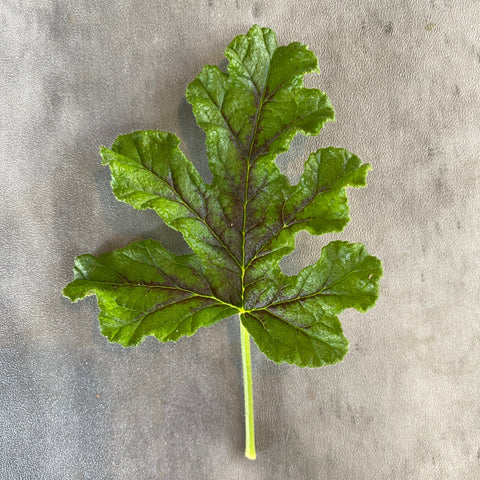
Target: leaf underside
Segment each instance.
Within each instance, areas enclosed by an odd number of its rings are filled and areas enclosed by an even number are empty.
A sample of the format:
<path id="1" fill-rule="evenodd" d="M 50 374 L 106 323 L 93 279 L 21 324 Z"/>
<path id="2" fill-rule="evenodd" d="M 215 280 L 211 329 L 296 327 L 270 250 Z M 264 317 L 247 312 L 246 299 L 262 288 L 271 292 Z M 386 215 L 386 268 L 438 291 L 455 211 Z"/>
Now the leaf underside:
<path id="1" fill-rule="evenodd" d="M 209 167 L 213 175 L 212 184 L 207 184 L 179 148 L 179 140 L 174 134 L 158 131 L 140 131 L 118 137 L 111 149 L 101 148 L 103 163 L 111 168 L 114 195 L 137 209 L 154 209 L 168 226 L 181 232 L 192 251 L 191 255 L 177 256 L 167 251 L 157 240 L 145 240 L 97 257 L 82 255 L 75 260 L 74 279 L 63 291 L 73 302 L 95 293 L 101 312 L 99 318 L 102 332 L 111 341 L 126 346 L 138 345 L 146 336 L 152 335 L 162 342 L 174 341 L 240 312 L 242 323 L 263 353 L 273 361 L 313 367 L 336 363 L 347 353 L 348 345 L 337 316 L 348 307 L 364 312 L 375 304 L 382 272 L 381 261 L 367 253 L 364 245 L 335 241 L 324 247 L 319 260 L 295 276 L 285 276 L 279 266 L 280 260 L 294 250 L 296 232 L 305 230 L 314 235 L 341 231 L 350 219 L 345 187 L 364 187 L 370 166 L 346 150 L 332 147 L 319 150 L 308 157 L 301 180 L 293 186 L 275 164 L 276 155 L 287 151 L 295 134 L 317 135 L 325 123 L 334 119 L 334 110 L 326 94 L 303 86 L 304 74 L 318 71 L 317 58 L 306 46 L 296 42 L 286 46 L 278 46 L 274 31 L 254 25 L 247 34 L 235 37 L 225 52 L 229 62 L 227 74 L 208 64 L 189 85 L 186 94 L 198 124 L 205 131 Z"/>

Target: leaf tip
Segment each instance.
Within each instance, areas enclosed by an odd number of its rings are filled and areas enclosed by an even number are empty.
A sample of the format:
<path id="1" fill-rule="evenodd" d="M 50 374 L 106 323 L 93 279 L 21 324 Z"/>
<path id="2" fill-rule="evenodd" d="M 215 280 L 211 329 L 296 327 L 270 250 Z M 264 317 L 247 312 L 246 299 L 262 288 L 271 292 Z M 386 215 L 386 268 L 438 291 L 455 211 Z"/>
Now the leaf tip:
<path id="1" fill-rule="evenodd" d="M 81 297 L 76 293 L 75 294 L 75 289 L 72 284 L 75 282 L 71 282 L 65 286 L 62 290 L 62 293 L 63 297 L 67 298 L 73 303 L 77 302 Z"/>

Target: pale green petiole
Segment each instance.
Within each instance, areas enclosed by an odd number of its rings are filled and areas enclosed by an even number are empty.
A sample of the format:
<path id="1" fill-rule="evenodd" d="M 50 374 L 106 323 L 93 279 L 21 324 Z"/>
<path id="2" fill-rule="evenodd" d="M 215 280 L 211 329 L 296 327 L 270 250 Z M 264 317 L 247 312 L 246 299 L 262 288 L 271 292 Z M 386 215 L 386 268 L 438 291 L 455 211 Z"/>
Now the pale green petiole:
<path id="1" fill-rule="evenodd" d="M 250 335 L 240 322 L 241 338 L 242 361 L 243 367 L 244 390 L 245 412 L 246 444 L 245 451 L 245 456 L 253 461 L 256 457 L 254 431 L 253 393 L 252 382 L 250 344 Z"/>

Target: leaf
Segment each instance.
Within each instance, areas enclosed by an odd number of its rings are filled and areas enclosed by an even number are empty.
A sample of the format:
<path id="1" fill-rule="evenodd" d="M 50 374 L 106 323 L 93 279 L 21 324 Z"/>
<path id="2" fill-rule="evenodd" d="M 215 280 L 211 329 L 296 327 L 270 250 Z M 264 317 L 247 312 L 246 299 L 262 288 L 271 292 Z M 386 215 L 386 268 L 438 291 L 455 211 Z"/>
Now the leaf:
<path id="1" fill-rule="evenodd" d="M 296 232 L 305 230 L 314 235 L 342 231 L 349 220 L 346 187 L 364 187 L 369 166 L 348 151 L 332 147 L 319 150 L 308 157 L 301 180 L 294 186 L 280 172 L 275 162 L 277 155 L 288 150 L 295 134 L 317 135 L 325 123 L 334 119 L 333 107 L 324 92 L 303 87 L 303 75 L 318 71 L 317 58 L 306 46 L 296 42 L 286 46 L 278 46 L 273 30 L 253 26 L 247 34 L 235 37 L 225 52 L 229 65 L 226 73 L 208 64 L 188 86 L 186 95 L 199 126 L 205 131 L 209 167 L 213 175 L 212 184 L 207 184 L 179 148 L 179 140 L 174 134 L 157 131 L 140 131 L 118 137 L 111 149 L 101 147 L 102 162 L 111 168 L 113 191 L 117 198 L 139 209 L 154 209 L 168 226 L 180 232 L 194 253 L 186 256 L 174 256 L 154 240 L 147 240 L 101 256 L 82 255 L 76 259 L 74 280 L 63 291 L 73 302 L 93 293 L 99 298 L 101 332 L 112 341 L 127 346 L 135 345 L 151 334 L 161 341 L 175 341 L 234 314 L 240 313 L 242 324 L 265 355 L 274 361 L 316 367 L 340 361 L 349 348 L 337 315 L 347 308 L 365 311 L 376 303 L 382 269 L 380 261 L 367 253 L 364 245 L 333 241 L 323 248 L 319 261 L 294 276 L 286 276 L 280 269 L 280 259 L 294 251 Z"/>

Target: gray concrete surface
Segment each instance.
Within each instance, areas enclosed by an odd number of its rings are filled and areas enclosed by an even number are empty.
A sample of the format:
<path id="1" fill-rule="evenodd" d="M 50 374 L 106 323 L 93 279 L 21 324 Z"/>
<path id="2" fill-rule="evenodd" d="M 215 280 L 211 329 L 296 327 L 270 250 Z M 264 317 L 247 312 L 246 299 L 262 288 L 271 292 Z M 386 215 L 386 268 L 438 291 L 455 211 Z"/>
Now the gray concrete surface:
<path id="1" fill-rule="evenodd" d="M 309 2 L 209 1 L 84 0 L 77 2 L 38 0 L 2 0 L 0 8 L 0 304 L 0 479 L 246 479 L 250 480 L 480 479 L 480 271 L 479 161 L 480 155 L 480 9 L 477 0 L 314 1 Z M 344 146 L 373 165 L 368 189 L 350 192 L 352 221 L 343 234 L 321 238 L 299 234 L 296 253 L 285 261 L 285 270 L 293 272 L 317 259 L 321 246 L 336 237 L 363 242 L 384 261 L 385 273 L 378 307 L 364 315 L 348 310 L 341 318 L 352 348 L 342 365 L 312 371 L 272 364 L 253 348 L 253 367 L 258 459 L 254 463 L 243 457 L 242 391 L 239 328 L 234 318 L 175 344 L 162 345 L 151 338 L 134 350 L 110 344 L 99 334 L 95 299 L 72 305 L 61 296 L 61 289 L 72 277 L 73 258 L 82 252 L 100 253 L 144 237 L 157 238 L 176 252 L 187 251 L 181 239 L 158 221 L 154 212 L 138 212 L 114 199 L 109 186 L 109 172 L 99 164 L 98 146 L 110 145 L 118 134 L 151 127 L 178 133 L 185 151 L 207 176 L 203 133 L 197 128 L 184 95 L 186 86 L 205 63 L 224 64 L 223 50 L 234 35 L 245 33 L 254 22 L 275 29 L 281 44 L 300 39 L 318 54 L 323 73 L 307 82 L 328 91 L 338 116 L 316 139 L 296 138 L 290 153 L 278 159 L 282 170 L 297 179 L 308 152 L 327 145 Z"/>

